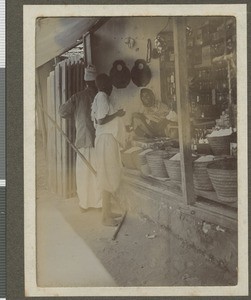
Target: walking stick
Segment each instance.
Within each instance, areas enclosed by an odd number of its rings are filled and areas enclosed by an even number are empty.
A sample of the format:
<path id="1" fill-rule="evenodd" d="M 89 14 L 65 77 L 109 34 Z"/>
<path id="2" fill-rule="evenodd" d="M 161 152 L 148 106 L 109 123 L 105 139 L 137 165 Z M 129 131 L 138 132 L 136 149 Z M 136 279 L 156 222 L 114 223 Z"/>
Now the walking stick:
<path id="1" fill-rule="evenodd" d="M 121 221 L 117 227 L 116 230 L 113 235 L 112 240 L 115 240 L 117 236 L 117 235 L 121 228 L 127 214 L 127 211 L 125 211 L 125 212 L 121 220 Z"/>

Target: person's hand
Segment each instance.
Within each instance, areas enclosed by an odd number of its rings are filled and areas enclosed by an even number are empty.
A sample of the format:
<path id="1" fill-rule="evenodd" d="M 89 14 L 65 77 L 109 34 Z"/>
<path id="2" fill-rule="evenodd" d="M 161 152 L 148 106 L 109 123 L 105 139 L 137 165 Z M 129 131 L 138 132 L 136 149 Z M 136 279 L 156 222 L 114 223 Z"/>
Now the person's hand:
<path id="1" fill-rule="evenodd" d="M 126 128 L 126 132 L 128 132 L 128 133 L 132 131 L 133 131 L 133 126 L 131 125 L 126 125 L 125 128 Z"/>
<path id="2" fill-rule="evenodd" d="M 123 117 L 124 116 L 126 112 L 122 109 L 119 109 L 116 113 L 117 116 L 119 117 Z"/>

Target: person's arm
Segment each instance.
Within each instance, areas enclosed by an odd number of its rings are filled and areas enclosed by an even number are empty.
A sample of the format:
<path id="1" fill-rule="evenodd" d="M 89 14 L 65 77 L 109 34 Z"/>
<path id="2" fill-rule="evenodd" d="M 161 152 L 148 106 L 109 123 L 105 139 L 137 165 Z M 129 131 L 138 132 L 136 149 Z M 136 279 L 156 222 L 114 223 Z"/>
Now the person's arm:
<path id="1" fill-rule="evenodd" d="M 119 110 L 113 114 L 111 115 L 106 115 L 104 118 L 97 120 L 97 122 L 99 125 L 103 125 L 111 121 L 115 118 L 117 117 L 121 117 L 125 115 L 125 111 L 122 109 Z"/>
<path id="2" fill-rule="evenodd" d="M 142 113 L 135 112 L 134 114 L 133 112 L 132 119 L 132 123 L 131 127 L 132 126 L 134 131 L 135 131 L 137 126 L 138 126 L 138 124 L 137 120 L 140 120 L 141 124 L 143 124 L 145 127 L 148 133 L 151 132 L 151 127 L 146 121 L 146 116 Z"/>
<path id="3" fill-rule="evenodd" d="M 76 105 L 76 100 L 77 98 L 74 94 L 72 97 L 59 107 L 59 115 L 63 118 L 71 118 L 74 113 Z"/>

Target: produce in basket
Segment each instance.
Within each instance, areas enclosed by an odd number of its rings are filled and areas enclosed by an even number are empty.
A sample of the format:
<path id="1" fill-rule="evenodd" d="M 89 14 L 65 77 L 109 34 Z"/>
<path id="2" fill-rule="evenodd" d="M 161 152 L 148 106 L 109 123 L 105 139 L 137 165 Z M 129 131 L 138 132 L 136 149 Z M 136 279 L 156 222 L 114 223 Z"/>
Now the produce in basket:
<path id="1" fill-rule="evenodd" d="M 209 163 L 213 161 L 215 157 L 212 155 L 206 155 L 200 157 L 193 162 L 193 173 L 194 187 L 199 190 L 203 190 L 208 191 L 213 190 L 213 186 L 210 179 L 207 171 L 207 167 Z"/>
<path id="2" fill-rule="evenodd" d="M 208 140 L 214 155 L 229 155 L 230 153 L 230 144 L 232 132 L 232 130 L 230 127 L 229 129 L 225 129 L 215 130 L 210 134 L 206 136 Z"/>
<path id="3" fill-rule="evenodd" d="M 169 159 L 164 159 L 164 163 L 166 168 L 166 170 L 171 181 L 178 183 L 181 183 L 181 174 L 180 157 L 180 153 L 177 153 Z M 197 156 L 193 154 L 192 157 L 192 159 L 196 159 Z"/>
<path id="4" fill-rule="evenodd" d="M 222 159 L 208 164 L 207 169 L 210 178 L 217 195 L 218 199 L 223 202 L 237 202 L 237 162 L 236 158 L 225 158 L 227 159 Z"/>
<path id="5" fill-rule="evenodd" d="M 169 156 L 168 152 L 163 150 L 156 150 L 146 154 L 146 156 L 147 162 L 151 172 L 151 175 L 155 177 L 163 178 L 167 178 L 168 176 L 164 163 L 164 158 L 168 158 Z"/>

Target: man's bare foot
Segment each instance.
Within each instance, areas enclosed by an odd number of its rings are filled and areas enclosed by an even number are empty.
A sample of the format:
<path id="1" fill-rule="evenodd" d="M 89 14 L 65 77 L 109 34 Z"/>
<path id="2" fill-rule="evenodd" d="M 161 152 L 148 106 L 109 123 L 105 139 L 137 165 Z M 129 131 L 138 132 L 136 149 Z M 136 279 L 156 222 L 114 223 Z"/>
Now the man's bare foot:
<path id="1" fill-rule="evenodd" d="M 116 227 L 119 223 L 118 221 L 112 218 L 106 218 L 102 220 L 102 224 L 105 226 L 109 226 Z"/>

